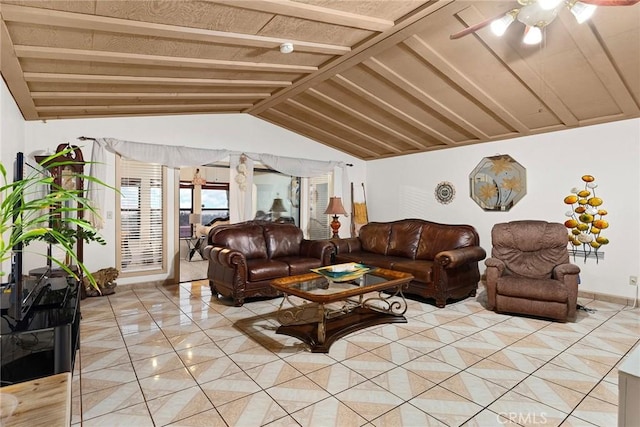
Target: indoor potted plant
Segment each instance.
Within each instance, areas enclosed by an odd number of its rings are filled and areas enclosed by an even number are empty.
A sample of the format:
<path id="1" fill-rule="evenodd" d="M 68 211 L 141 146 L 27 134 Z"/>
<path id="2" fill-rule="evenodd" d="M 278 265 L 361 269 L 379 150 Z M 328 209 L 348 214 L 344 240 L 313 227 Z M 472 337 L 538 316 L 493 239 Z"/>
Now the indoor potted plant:
<path id="1" fill-rule="evenodd" d="M 5 281 L 4 277 L 7 273 L 2 270 L 2 266 L 9 260 L 15 251 L 25 251 L 25 246 L 34 241 L 42 241 L 56 245 L 64 251 L 65 257 L 75 263 L 88 279 L 92 286 L 99 290 L 91 274 L 77 256 L 74 246 L 78 238 L 87 242 L 95 241 L 102 245 L 107 244 L 91 224 L 82 218 L 82 211 L 93 211 L 90 201 L 84 197 L 84 189 L 69 189 L 56 184 L 53 177 L 40 171 L 33 171 L 20 180 L 8 182 L 6 167 L 0 162 L 1 185 L 0 190 L 0 280 Z M 63 167 L 71 163 L 64 158 L 74 149 L 70 147 L 47 157 L 39 163 L 43 171 L 55 167 Z M 71 276 L 78 278 L 67 262 L 57 259 L 49 254 L 42 254 Z M 79 174 L 80 179 L 97 182 L 101 185 L 107 185 L 90 176 Z"/>

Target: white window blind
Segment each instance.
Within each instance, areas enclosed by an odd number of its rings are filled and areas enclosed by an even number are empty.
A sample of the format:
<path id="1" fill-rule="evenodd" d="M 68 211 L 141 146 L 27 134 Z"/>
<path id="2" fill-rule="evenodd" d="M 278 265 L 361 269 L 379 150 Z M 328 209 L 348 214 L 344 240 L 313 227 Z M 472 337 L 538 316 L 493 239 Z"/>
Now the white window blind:
<path id="1" fill-rule="evenodd" d="M 164 169 L 162 165 L 144 163 L 132 160 L 121 158 L 120 163 L 120 196 L 119 200 L 120 258 L 119 262 L 122 273 L 139 273 L 163 269 L 166 228 L 164 211 L 165 183 Z"/>
<path id="2" fill-rule="evenodd" d="M 324 213 L 329 201 L 329 175 L 308 178 L 309 210 L 309 239 L 326 239 L 331 237 L 331 233 L 329 223 L 329 216 Z"/>

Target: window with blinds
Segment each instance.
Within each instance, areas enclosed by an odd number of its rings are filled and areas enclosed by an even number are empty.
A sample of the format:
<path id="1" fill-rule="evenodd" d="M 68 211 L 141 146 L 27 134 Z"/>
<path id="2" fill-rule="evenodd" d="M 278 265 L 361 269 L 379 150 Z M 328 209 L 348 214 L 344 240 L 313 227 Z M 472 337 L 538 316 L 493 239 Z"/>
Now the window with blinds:
<path id="1" fill-rule="evenodd" d="M 324 214 L 329 201 L 329 175 L 308 178 L 309 211 L 309 239 L 326 239 L 330 237 L 332 233 L 329 225 L 330 221 L 328 215 Z"/>
<path id="2" fill-rule="evenodd" d="M 121 158 L 119 172 L 119 188 L 120 192 L 119 205 L 120 254 L 118 262 L 122 273 L 147 273 L 151 271 L 163 270 L 163 263 L 166 244 L 165 237 L 166 236 L 165 211 L 166 179 L 163 166 L 155 164 L 149 164 Z"/>

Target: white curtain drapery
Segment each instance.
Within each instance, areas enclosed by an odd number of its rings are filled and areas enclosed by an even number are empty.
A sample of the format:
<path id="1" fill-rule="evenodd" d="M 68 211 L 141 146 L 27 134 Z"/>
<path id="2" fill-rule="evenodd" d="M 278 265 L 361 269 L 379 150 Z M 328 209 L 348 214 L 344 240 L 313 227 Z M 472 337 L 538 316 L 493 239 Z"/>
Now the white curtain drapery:
<path id="1" fill-rule="evenodd" d="M 330 173 L 341 169 L 343 198 L 349 193 L 345 189 L 348 181 L 345 162 L 331 161 L 322 161 L 279 156 L 262 153 L 252 153 L 233 151 L 222 149 L 207 149 L 182 146 L 172 146 L 126 141 L 113 138 L 98 138 L 94 140 L 91 159 L 90 175 L 103 183 L 106 178 L 106 151 L 128 158 L 143 162 L 161 164 L 172 168 L 193 167 L 214 163 L 228 157 L 237 166 L 239 156 L 243 154 L 251 160 L 258 161 L 273 169 L 286 175 L 304 177 L 312 177 Z M 96 228 L 101 229 L 104 224 L 100 213 L 104 204 L 104 187 L 95 182 L 89 181 L 87 189 L 87 198 L 92 201 L 96 213 L 89 212 L 88 219 Z M 247 197 L 246 192 L 240 192 L 244 198 L 242 217 L 246 218 L 246 212 L 250 205 L 250 193 Z M 253 161 L 247 161 L 248 175 L 252 177 L 253 173 Z M 249 203 L 245 203 L 248 197 Z"/>

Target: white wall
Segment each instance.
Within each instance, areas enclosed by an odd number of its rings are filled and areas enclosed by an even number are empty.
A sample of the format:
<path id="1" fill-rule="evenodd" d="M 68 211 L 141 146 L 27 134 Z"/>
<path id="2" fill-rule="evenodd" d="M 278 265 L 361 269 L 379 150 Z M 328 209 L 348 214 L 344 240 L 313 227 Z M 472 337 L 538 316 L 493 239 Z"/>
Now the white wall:
<path id="1" fill-rule="evenodd" d="M 12 182 L 13 177 L 14 162 L 17 152 L 24 151 L 24 121 L 19 110 L 3 80 L 0 80 L 0 161 L 6 169 L 8 182 Z M 10 273 L 10 262 L 4 262 L 0 267 L 0 272 Z M 0 283 L 5 282 L 6 277 L 0 277 Z M 5 185 L 2 181 L 0 185 Z"/>
<path id="2" fill-rule="evenodd" d="M 580 177 L 585 174 L 595 175 L 611 226 L 606 232 L 612 243 L 604 248 L 605 259 L 596 264 L 594 260 L 576 262 L 582 269 L 582 290 L 628 297 L 634 296 L 635 289 L 627 285 L 629 275 L 640 275 L 640 119 L 631 120 L 515 139 L 369 162 L 363 162 L 247 115 L 210 115 L 99 119 L 57 120 L 46 122 L 25 122 L 4 83 L 0 79 L 0 159 L 4 165 L 11 165 L 17 151 L 30 152 L 43 149 L 53 150 L 61 142 L 78 143 L 77 136 L 110 137 L 141 142 L 252 151 L 323 160 L 341 160 L 355 164 L 348 171 L 348 180 L 357 183 L 356 199 L 361 200 L 360 183 L 365 181 L 369 216 L 371 221 L 383 221 L 414 217 L 446 223 L 466 223 L 474 225 L 480 234 L 482 246 L 490 252 L 490 230 L 494 223 L 520 219 L 541 219 L 563 222 L 567 207 L 561 201 L 572 187 L 581 185 Z M 527 195 L 509 212 L 485 212 L 470 199 L 468 175 L 482 158 L 498 154 L 510 154 L 527 169 Z M 85 261 L 91 270 L 115 264 L 115 249 L 91 244 L 85 248 Z M 451 181 L 456 188 L 456 197 L 450 205 L 440 205 L 434 198 L 435 185 L 441 181 Z M 103 233 L 109 242 L 115 242 L 114 220 L 107 220 Z M 86 158 L 90 158 L 90 143 L 82 147 Z M 108 209 L 114 210 L 115 196 L 108 199 Z M 347 219 L 341 228 L 341 233 L 348 233 Z M 115 178 L 111 172 L 106 181 L 113 184 Z M 157 280 L 153 277 L 138 280 Z"/>
<path id="3" fill-rule="evenodd" d="M 310 159 L 342 161 L 355 164 L 348 172 L 350 180 L 363 181 L 366 174 L 365 162 L 248 115 L 195 115 L 131 118 L 55 120 L 44 122 L 25 122 L 25 152 L 44 149 L 54 150 L 59 143 L 68 142 L 82 147 L 85 160 L 90 160 L 91 141 L 81 142 L 76 139 L 80 136 L 95 137 L 110 137 L 132 141 L 168 145 L 255 152 Z M 115 219 L 105 219 L 105 227 L 101 232 L 109 243 L 106 247 L 93 243 L 85 246 L 84 262 L 91 271 L 115 265 Z M 175 277 L 175 271 L 170 271 L 168 275 L 147 276 L 136 278 L 119 279 L 118 284 L 124 284 L 152 280 L 163 280 L 168 277 Z M 108 158 L 110 174 L 105 181 L 112 186 L 115 182 L 114 167 L 115 157 L 111 154 Z M 111 192 L 111 196 L 107 198 L 105 212 L 115 211 L 115 193 Z M 174 227 L 174 211 L 169 216 L 168 236 L 178 236 Z M 169 253 L 178 254 L 174 240 L 169 238 Z M 172 192 L 168 199 L 171 207 L 177 200 Z M 170 188 L 175 187 L 174 174 L 170 174 Z M 341 189 L 335 190 L 339 196 Z M 175 265 L 171 259 L 170 266 Z"/>
<path id="4" fill-rule="evenodd" d="M 540 219 L 563 223 L 567 218 L 563 215 L 569 208 L 562 202 L 572 187 L 584 187 L 580 177 L 588 173 L 596 178 L 598 196 L 605 200 L 601 208 L 607 209 L 610 228 L 603 232 L 610 240 L 610 244 L 604 247 L 605 259 L 596 264 L 596 260 L 575 260 L 581 268 L 581 290 L 632 298 L 637 290 L 628 285 L 629 275 L 640 275 L 640 119 L 617 122 L 496 142 L 367 162 L 367 199 L 370 221 L 385 221 L 413 217 L 444 223 L 465 223 L 473 225 L 479 231 L 481 244 L 489 254 L 491 246 L 490 231 L 495 223 L 524 219 Z M 469 175 L 482 158 L 507 153 L 527 169 L 527 193 L 521 201 L 508 212 L 485 212 L 469 197 Z M 454 201 L 447 205 L 438 204 L 434 195 L 435 186 L 442 181 L 454 183 L 456 194 Z"/>

